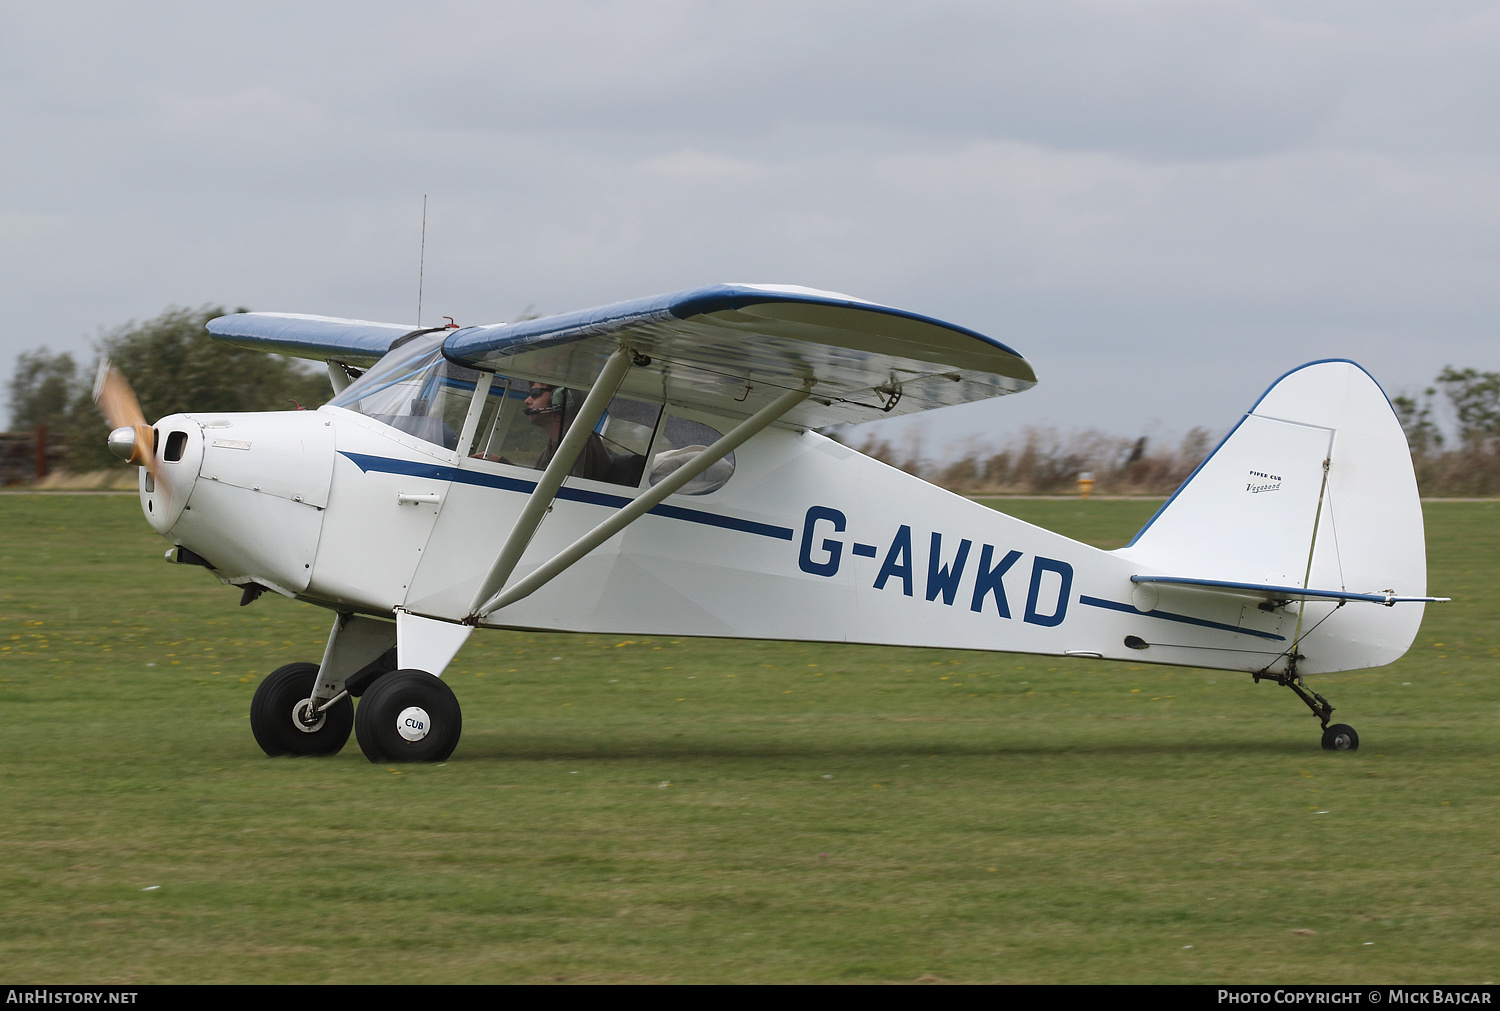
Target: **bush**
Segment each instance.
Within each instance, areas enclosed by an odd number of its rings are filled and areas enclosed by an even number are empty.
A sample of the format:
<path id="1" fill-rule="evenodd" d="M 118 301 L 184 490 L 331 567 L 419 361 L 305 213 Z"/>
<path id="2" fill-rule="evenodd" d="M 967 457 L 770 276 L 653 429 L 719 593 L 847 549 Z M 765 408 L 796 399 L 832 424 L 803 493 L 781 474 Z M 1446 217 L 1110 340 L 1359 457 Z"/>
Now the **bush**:
<path id="1" fill-rule="evenodd" d="M 1076 492 L 1079 473 L 1093 473 L 1095 494 L 1166 495 L 1180 485 L 1210 450 L 1209 432 L 1195 428 L 1176 446 L 1153 447 L 1146 437 L 1131 439 L 1111 436 L 1093 429 L 1065 433 L 1049 428 L 1026 428 L 1019 439 L 1004 445 L 983 445 L 973 439 L 957 454 L 935 465 L 920 459 L 921 438 L 911 437 L 904 452 L 896 452 L 888 441 L 871 437 L 857 447 L 861 452 L 946 488 L 965 494 L 1063 494 Z"/>
<path id="2" fill-rule="evenodd" d="M 920 436 L 910 436 L 902 452 L 872 436 L 856 449 L 948 489 L 965 494 L 1076 494 L 1079 473 L 1091 473 L 1095 478 L 1094 493 L 1153 496 L 1171 494 L 1185 481 L 1214 445 L 1207 430 L 1194 427 L 1177 446 L 1152 445 L 1146 437 L 1130 440 L 1090 429 L 1063 434 L 1051 428 L 1029 428 L 1008 444 L 983 446 L 971 439 L 962 451 L 936 464 L 922 460 Z M 1420 395 L 1399 394 L 1391 402 L 1406 434 L 1420 493 L 1426 497 L 1486 497 L 1500 495 L 1500 373 L 1446 366 Z M 1435 414 L 1440 390 L 1456 423 L 1456 431 L 1446 436 Z"/>

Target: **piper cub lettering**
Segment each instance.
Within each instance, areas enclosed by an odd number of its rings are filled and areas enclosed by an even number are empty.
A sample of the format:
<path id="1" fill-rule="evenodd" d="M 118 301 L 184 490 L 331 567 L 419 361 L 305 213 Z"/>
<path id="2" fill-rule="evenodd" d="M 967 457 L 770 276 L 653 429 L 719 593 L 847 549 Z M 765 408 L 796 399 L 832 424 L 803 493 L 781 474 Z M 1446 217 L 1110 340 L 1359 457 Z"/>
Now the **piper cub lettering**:
<path id="1" fill-rule="evenodd" d="M 460 704 L 441 676 L 475 627 L 810 640 L 1081 656 L 1243 671 L 1291 688 L 1321 720 L 1325 749 L 1356 749 L 1359 740 L 1303 676 L 1391 663 L 1411 645 L 1427 601 L 1423 524 L 1403 429 L 1376 382 L 1350 361 L 1315 361 L 1280 378 L 1127 547 L 1104 552 L 980 506 L 846 448 L 815 430 L 1021 392 L 1036 383 L 1032 367 L 1007 345 L 962 327 L 860 299 L 796 286 L 716 285 L 515 324 L 432 328 L 267 312 L 226 315 L 207 324 L 212 337 L 232 345 L 324 361 L 336 396 L 318 411 L 173 415 L 147 425 L 124 378 L 105 363 L 95 390 L 116 453 L 139 465 L 144 517 L 173 544 L 168 559 L 209 569 L 250 603 L 267 590 L 330 609 L 334 616 L 322 662 L 286 664 L 261 681 L 249 714 L 256 742 L 270 755 L 335 753 L 352 731 L 372 762 L 446 760 L 461 736 Z"/>

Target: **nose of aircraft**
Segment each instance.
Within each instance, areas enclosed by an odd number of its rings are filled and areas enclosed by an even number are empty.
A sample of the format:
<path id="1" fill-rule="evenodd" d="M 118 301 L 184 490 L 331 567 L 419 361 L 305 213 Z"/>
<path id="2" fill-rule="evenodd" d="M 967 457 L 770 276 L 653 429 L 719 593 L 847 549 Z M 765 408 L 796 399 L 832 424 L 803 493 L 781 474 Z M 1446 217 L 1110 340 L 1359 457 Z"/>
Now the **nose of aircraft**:
<path id="1" fill-rule="evenodd" d="M 184 415 L 171 415 L 154 427 L 148 424 L 132 388 L 123 374 L 106 359 L 100 363 L 93 389 L 94 402 L 111 428 L 106 442 L 111 453 L 122 459 L 140 465 L 139 484 L 143 512 L 154 529 L 166 535 L 183 511 L 198 473 L 202 452 L 201 430 Z M 164 447 L 161 442 L 162 425 L 167 425 L 171 433 Z M 172 464 L 171 469 L 164 469 L 164 461 Z"/>
<path id="2" fill-rule="evenodd" d="M 213 415 L 174 415 L 157 422 L 158 477 L 145 472 L 141 480 L 143 510 L 154 528 L 206 560 L 221 577 L 233 583 L 253 582 L 294 594 L 306 588 L 310 579 L 333 472 L 334 435 L 329 418 L 318 411 Z"/>
<path id="3" fill-rule="evenodd" d="M 204 438 L 202 425 L 187 415 L 178 414 L 165 417 L 149 430 L 149 448 L 143 449 L 152 464 L 140 470 L 139 485 L 142 511 L 148 522 L 158 532 L 168 536 L 176 525 L 188 503 L 199 475 L 204 452 Z M 117 454 L 115 437 L 122 430 L 116 430 L 111 436 L 110 447 Z"/>
<path id="4" fill-rule="evenodd" d="M 98 371 L 93 392 L 95 403 L 111 428 L 107 443 L 112 453 L 140 466 L 139 491 L 143 514 L 153 529 L 189 550 L 229 583 L 253 582 L 296 595 L 308 586 L 331 482 L 334 440 L 331 421 L 320 413 L 303 411 L 211 416 L 172 414 L 149 426 L 127 379 L 105 359 Z"/>

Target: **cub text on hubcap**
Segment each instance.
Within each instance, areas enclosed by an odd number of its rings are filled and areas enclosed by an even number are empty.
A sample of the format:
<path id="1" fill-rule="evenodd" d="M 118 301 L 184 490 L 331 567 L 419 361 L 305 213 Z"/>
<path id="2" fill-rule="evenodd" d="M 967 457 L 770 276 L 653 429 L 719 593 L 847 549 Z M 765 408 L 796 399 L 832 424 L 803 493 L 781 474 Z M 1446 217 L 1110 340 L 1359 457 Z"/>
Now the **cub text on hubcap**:
<path id="1" fill-rule="evenodd" d="M 428 713 L 420 707 L 413 706 L 405 709 L 398 715 L 396 722 L 398 732 L 405 740 L 413 742 L 419 741 L 426 737 L 430 728 L 430 719 Z"/>

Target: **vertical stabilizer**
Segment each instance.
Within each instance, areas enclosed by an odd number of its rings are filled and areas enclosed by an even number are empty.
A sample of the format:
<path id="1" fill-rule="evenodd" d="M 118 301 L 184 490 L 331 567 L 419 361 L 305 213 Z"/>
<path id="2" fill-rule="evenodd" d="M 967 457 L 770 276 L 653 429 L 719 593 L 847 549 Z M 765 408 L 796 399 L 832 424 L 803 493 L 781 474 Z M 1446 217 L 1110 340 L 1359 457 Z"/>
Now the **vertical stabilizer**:
<path id="1" fill-rule="evenodd" d="M 1348 361 L 1320 361 L 1296 369 L 1275 382 L 1237 426 L 1120 554 L 1138 565 L 1142 574 L 1418 597 L 1426 593 L 1425 548 L 1422 516 L 1409 450 L 1399 422 L 1382 390 L 1362 368 Z M 1406 651 L 1421 621 L 1422 603 L 1392 607 L 1308 602 L 1296 605 L 1303 671 L 1348 669 L 1389 663 Z"/>

